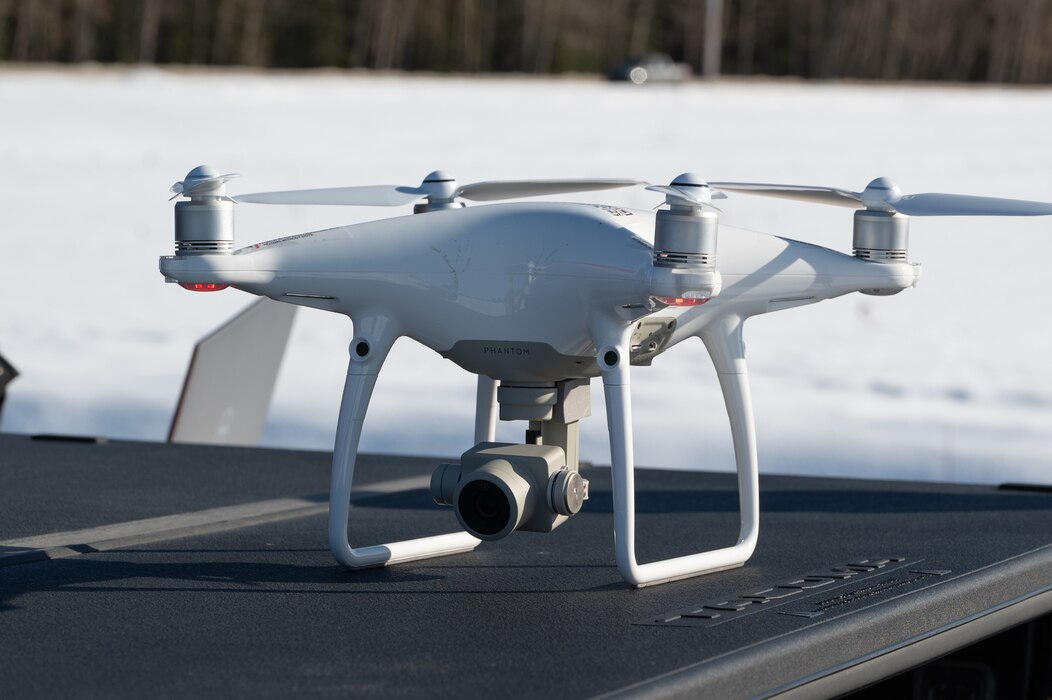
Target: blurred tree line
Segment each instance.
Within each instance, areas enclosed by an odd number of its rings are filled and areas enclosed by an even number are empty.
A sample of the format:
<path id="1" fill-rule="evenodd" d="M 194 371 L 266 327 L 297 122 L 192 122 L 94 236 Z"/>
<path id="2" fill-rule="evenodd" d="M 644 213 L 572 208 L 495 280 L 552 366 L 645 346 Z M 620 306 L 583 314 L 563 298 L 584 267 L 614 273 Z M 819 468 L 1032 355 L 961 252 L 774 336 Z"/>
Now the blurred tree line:
<path id="1" fill-rule="evenodd" d="M 700 71 L 704 53 L 706 0 L 0 0 L 0 61 L 78 63 L 82 62 L 238 65 L 268 68 L 333 67 L 466 72 L 604 72 L 627 57 L 662 51 Z M 724 0 L 722 15 L 722 74 L 789 75 L 822 79 L 845 78 L 980 81 L 1038 83 L 1052 80 L 1052 0 Z"/>

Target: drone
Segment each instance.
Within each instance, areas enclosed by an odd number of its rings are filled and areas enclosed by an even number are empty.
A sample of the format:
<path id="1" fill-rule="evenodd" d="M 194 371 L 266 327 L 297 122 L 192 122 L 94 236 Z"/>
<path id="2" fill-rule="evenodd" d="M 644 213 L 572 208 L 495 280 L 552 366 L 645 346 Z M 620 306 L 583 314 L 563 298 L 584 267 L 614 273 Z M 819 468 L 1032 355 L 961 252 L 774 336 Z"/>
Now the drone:
<path id="1" fill-rule="evenodd" d="M 383 566 L 469 551 L 517 531 L 550 532 L 584 508 L 589 485 L 580 473 L 579 422 L 591 414 L 589 384 L 598 377 L 603 382 L 612 464 L 615 557 L 618 570 L 631 586 L 642 587 L 742 566 L 754 552 L 759 534 L 758 459 L 743 336 L 746 319 L 849 294 L 892 295 L 917 285 L 922 269 L 909 259 L 909 221 L 914 216 L 1052 216 L 1052 203 L 937 193 L 905 194 L 888 178 L 875 179 L 859 192 L 831 187 L 708 181 L 688 172 L 661 186 L 631 179 L 488 181 L 461 185 L 443 171 L 431 172 L 419 186 L 359 186 L 228 195 L 225 183 L 237 176 L 200 165 L 175 185 L 175 254 L 159 258 L 164 278 L 192 291 L 211 292 L 230 287 L 283 302 L 348 315 L 353 331 L 333 453 L 328 530 L 333 556 L 350 570 Z M 716 369 L 729 420 L 738 479 L 740 527 L 736 545 L 647 563 L 637 561 L 630 367 L 648 365 L 673 346 L 691 338 L 701 339 Z M 453 508 L 460 529 L 449 533 L 369 546 L 351 546 L 347 520 L 360 434 L 377 377 L 395 340 L 411 337 L 477 377 L 474 445 L 456 463 L 438 465 L 429 482 L 433 501 Z M 768 196 L 855 209 L 851 254 L 777 236 L 722 226 L 714 203 L 730 193 Z M 236 204 L 414 206 L 412 214 L 279 238 L 234 250 L 234 209 Z M 656 212 L 586 203 L 503 200 L 639 186 L 665 196 Z M 496 419 L 528 422 L 523 443 L 495 442 Z M 467 207 L 463 200 L 490 204 Z"/>

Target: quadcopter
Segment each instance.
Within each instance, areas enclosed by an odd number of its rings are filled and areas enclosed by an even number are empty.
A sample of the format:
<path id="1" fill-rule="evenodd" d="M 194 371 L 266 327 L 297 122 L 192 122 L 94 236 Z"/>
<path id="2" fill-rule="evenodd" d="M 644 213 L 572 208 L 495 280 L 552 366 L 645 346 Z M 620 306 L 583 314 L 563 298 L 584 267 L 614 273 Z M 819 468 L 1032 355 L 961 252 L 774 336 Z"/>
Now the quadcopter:
<path id="1" fill-rule="evenodd" d="M 811 304 L 847 294 L 892 295 L 917 285 L 922 269 L 908 258 L 908 223 L 913 216 L 1052 216 L 1051 203 L 949 194 L 905 194 L 888 178 L 876 178 L 860 192 L 828 187 L 706 181 L 688 172 L 661 186 L 630 179 L 492 181 L 461 185 L 443 171 L 432 172 L 419 186 L 366 186 L 228 195 L 225 184 L 234 176 L 200 165 L 175 185 L 175 255 L 160 257 L 160 273 L 188 290 L 210 292 L 230 287 L 275 300 L 347 315 L 353 322 L 353 332 L 333 454 L 328 533 L 334 558 L 354 570 L 469 551 L 518 530 L 550 532 L 583 509 L 589 488 L 579 469 L 579 422 L 590 415 L 589 381 L 603 381 L 612 462 L 615 556 L 618 569 L 631 586 L 641 587 L 742 566 L 754 552 L 759 532 L 758 460 L 743 339 L 743 323 L 752 316 Z M 740 529 L 736 545 L 647 563 L 637 561 L 630 367 L 649 364 L 678 343 L 694 337 L 701 339 L 716 369 L 729 420 L 738 478 Z M 399 337 L 410 337 L 478 377 L 474 441 L 457 464 L 442 464 L 431 474 L 430 491 L 435 502 L 452 508 L 461 529 L 451 533 L 356 548 L 349 543 L 348 513 L 360 436 L 377 376 L 393 344 Z M 729 193 L 771 196 L 855 209 L 852 254 L 781 237 L 721 226 L 715 202 Z M 412 214 L 285 237 L 234 249 L 234 204 L 414 206 Z M 656 212 L 586 203 L 499 201 L 642 185 L 665 197 Z M 522 444 L 495 442 L 496 419 L 528 422 Z M 495 203 L 468 207 L 463 200 Z"/>

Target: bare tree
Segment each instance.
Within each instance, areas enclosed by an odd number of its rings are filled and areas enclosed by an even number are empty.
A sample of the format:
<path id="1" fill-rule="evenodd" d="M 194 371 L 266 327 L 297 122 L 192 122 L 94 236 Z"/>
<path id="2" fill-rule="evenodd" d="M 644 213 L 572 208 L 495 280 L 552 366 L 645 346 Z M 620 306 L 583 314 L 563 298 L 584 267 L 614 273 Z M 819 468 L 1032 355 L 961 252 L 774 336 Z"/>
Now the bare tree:
<path id="1" fill-rule="evenodd" d="M 653 27 L 655 8 L 655 0 L 639 0 L 633 21 L 629 44 L 629 53 L 633 56 L 640 56 L 650 48 L 650 38 Z"/>
<path id="2" fill-rule="evenodd" d="M 757 0 L 740 0 L 738 11 L 737 38 L 737 72 L 741 74 L 751 74 L 753 71 L 756 33 L 757 27 Z"/>
<path id="3" fill-rule="evenodd" d="M 416 0 L 402 0 L 402 2 L 383 2 L 378 10 L 373 39 L 375 57 L 373 66 L 379 69 L 400 69 L 404 63 L 406 45 L 409 38 L 416 6 Z"/>
<path id="4" fill-rule="evenodd" d="M 523 5 L 522 40 L 522 52 L 521 69 L 536 73 L 550 72 L 552 66 L 563 17 L 563 0 L 524 0 Z"/>
<path id="5" fill-rule="evenodd" d="M 628 57 L 661 50 L 699 69 L 725 58 L 734 73 L 796 74 L 804 77 L 1025 82 L 1052 83 L 1052 0 L 763 0 L 542 0 L 312 0 L 85 0 L 0 0 L 0 59 L 19 61 L 121 61 L 298 66 L 330 65 L 390 69 L 557 71 L 602 71 Z M 722 37 L 705 39 L 705 29 L 722 31 Z"/>
<path id="6" fill-rule="evenodd" d="M 253 66 L 265 66 L 264 43 L 264 18 L 267 7 L 266 0 L 256 0 L 245 7 L 243 20 L 239 64 Z"/>
<path id="7" fill-rule="evenodd" d="M 96 53 L 97 25 L 100 18 L 100 8 L 98 0 L 74 0 L 73 7 L 72 28 L 72 42 L 70 59 L 75 62 L 94 60 Z"/>
<path id="8" fill-rule="evenodd" d="M 220 0 L 216 3 L 214 27 L 210 49 L 210 63 L 223 65 L 234 62 L 238 43 L 235 39 L 237 32 L 237 24 L 243 9 L 239 0 Z"/>
<path id="9" fill-rule="evenodd" d="M 721 71 L 723 23 L 723 0 L 706 0 L 704 20 L 704 40 L 702 68 L 702 74 L 707 78 L 712 79 L 718 77 Z"/>
<path id="10" fill-rule="evenodd" d="M 161 22 L 162 4 L 161 0 L 142 0 L 141 6 L 138 59 L 139 63 L 153 63 L 156 59 L 158 38 Z"/>

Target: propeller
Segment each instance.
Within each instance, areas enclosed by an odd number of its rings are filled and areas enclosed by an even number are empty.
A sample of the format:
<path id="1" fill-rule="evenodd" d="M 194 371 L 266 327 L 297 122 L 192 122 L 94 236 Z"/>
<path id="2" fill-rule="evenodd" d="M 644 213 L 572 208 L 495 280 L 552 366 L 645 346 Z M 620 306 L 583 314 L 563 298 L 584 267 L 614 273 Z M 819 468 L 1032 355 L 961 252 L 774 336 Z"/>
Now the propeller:
<path id="1" fill-rule="evenodd" d="M 225 195 L 224 183 L 240 175 L 236 173 L 220 174 L 218 170 L 210 166 L 202 165 L 191 170 L 182 181 L 174 183 L 168 190 L 175 194 L 168 200 L 170 201 L 180 196 L 215 196 L 230 199 Z"/>
<path id="2" fill-rule="evenodd" d="M 398 206 L 426 198 L 431 205 L 451 204 L 456 197 L 476 201 L 485 201 L 599 190 L 646 184 L 635 180 L 617 179 L 518 180 L 478 182 L 459 186 L 453 178 L 443 171 L 436 171 L 429 174 L 418 187 L 389 185 L 344 187 L 256 193 L 239 195 L 233 199 L 239 202 L 270 204 L 315 205 Z"/>
<path id="3" fill-rule="evenodd" d="M 731 182 L 710 183 L 713 187 L 734 192 L 783 198 L 799 201 L 902 214 L 909 216 L 1031 216 L 1052 215 L 1052 203 L 981 196 L 934 193 L 903 195 L 900 188 L 888 178 L 882 177 L 871 181 L 861 193 L 831 187 Z"/>
<path id="4" fill-rule="evenodd" d="M 711 203 L 713 199 L 727 199 L 726 194 L 712 187 L 697 175 L 693 173 L 685 173 L 678 176 L 668 185 L 649 185 L 644 189 L 666 194 L 666 204 L 683 206 L 684 204 L 691 207 L 706 206 L 716 209 Z"/>

